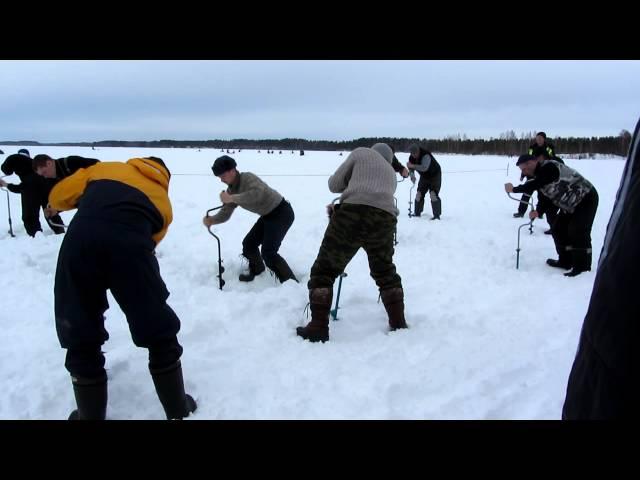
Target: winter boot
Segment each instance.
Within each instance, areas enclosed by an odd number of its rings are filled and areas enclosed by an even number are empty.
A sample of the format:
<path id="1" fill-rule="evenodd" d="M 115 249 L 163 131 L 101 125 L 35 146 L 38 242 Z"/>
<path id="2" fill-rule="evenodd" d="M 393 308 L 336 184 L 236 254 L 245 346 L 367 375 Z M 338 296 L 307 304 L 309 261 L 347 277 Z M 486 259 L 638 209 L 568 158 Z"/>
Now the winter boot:
<path id="1" fill-rule="evenodd" d="M 291 279 L 299 283 L 285 259 L 280 256 L 270 268 L 274 273 L 280 282 L 281 283 Z"/>
<path id="2" fill-rule="evenodd" d="M 325 342 L 329 340 L 329 315 L 331 307 L 333 293 L 332 288 L 316 288 L 309 291 L 309 298 L 311 314 L 311 321 L 304 327 L 297 327 L 296 331 L 297 335 L 311 342 Z"/>
<path id="3" fill-rule="evenodd" d="M 431 201 L 433 216 L 430 220 L 439 220 L 441 215 L 441 199 L 436 197 L 436 200 Z"/>
<path id="4" fill-rule="evenodd" d="M 572 268 L 572 261 L 570 251 L 564 246 L 556 244 L 556 251 L 559 252 L 559 260 L 551 259 L 547 259 L 546 264 L 553 267 L 565 269 L 567 270 Z"/>
<path id="5" fill-rule="evenodd" d="M 417 195 L 416 198 L 414 205 L 414 212 L 413 216 L 418 217 L 420 217 L 424 207 L 424 198 L 422 195 L 419 200 Z"/>
<path id="6" fill-rule="evenodd" d="M 551 266 L 552 267 L 561 268 L 567 270 L 572 268 L 572 267 L 571 263 L 567 260 L 562 258 L 558 260 L 552 259 L 547 259 L 546 261 L 547 265 Z"/>
<path id="7" fill-rule="evenodd" d="M 168 420 L 182 419 L 188 416 L 196 410 L 197 405 L 194 399 L 190 395 L 185 394 L 181 363 L 179 360 L 171 366 L 161 369 L 150 369 L 155 388 Z"/>
<path id="8" fill-rule="evenodd" d="M 563 274 L 568 277 L 574 277 L 586 271 L 591 271 L 592 253 L 591 247 L 588 249 L 578 249 L 572 250 L 573 267 L 570 272 Z"/>
<path id="9" fill-rule="evenodd" d="M 255 277 L 265 271 L 265 266 L 262 258 L 259 252 L 253 252 L 242 255 L 249 261 L 249 269 L 248 273 L 243 273 L 239 275 L 239 280 L 243 282 L 248 282 L 253 281 Z"/>
<path id="10" fill-rule="evenodd" d="M 520 218 L 524 217 L 524 213 L 517 212 L 513 214 L 513 217 L 516 218 Z"/>
<path id="11" fill-rule="evenodd" d="M 104 376 L 95 378 L 84 378 L 72 376 L 72 381 L 75 399 L 76 399 L 77 409 L 72 412 L 67 420 L 105 420 L 106 416 L 107 400 L 107 378 L 105 374 Z"/>
<path id="12" fill-rule="evenodd" d="M 390 288 L 392 289 L 381 290 L 380 294 L 386 311 L 388 315 L 390 331 L 394 331 L 400 329 L 408 328 L 404 315 L 404 296 L 402 287 Z"/>

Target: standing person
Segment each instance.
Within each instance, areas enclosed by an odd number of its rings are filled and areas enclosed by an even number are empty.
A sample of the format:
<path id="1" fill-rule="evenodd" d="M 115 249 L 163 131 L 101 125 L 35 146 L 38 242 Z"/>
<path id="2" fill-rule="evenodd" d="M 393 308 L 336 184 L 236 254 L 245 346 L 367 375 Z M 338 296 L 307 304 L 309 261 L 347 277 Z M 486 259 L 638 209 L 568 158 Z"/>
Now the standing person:
<path id="1" fill-rule="evenodd" d="M 311 320 L 306 326 L 296 328 L 297 335 L 312 342 L 326 342 L 329 338 L 329 316 L 333 295 L 333 284 L 359 249 L 363 248 L 368 256 L 370 272 L 378 287 L 388 318 L 390 330 L 407 328 L 404 313 L 404 296 L 401 279 L 393 262 L 393 239 L 398 213 L 393 197 L 397 184 L 394 171 L 391 165 L 393 153 L 388 144 L 378 143 L 369 148 L 356 148 L 342 163 L 328 181 L 329 190 L 334 193 L 341 193 L 341 203 L 335 206 L 316 259 L 312 267 L 308 283 Z"/>
<path id="2" fill-rule="evenodd" d="M 547 136 L 545 132 L 542 131 L 537 133 L 532 144 L 529 147 L 527 153 L 530 155 L 538 156 L 540 153 L 544 155 L 545 159 L 555 159 L 556 155 L 555 152 L 555 148 L 552 144 L 547 141 Z"/>
<path id="3" fill-rule="evenodd" d="M 542 156 L 535 157 L 531 155 L 525 154 L 519 157 L 517 164 L 525 176 L 534 178 L 522 185 L 515 187 L 510 183 L 505 184 L 505 192 L 526 193 L 530 195 L 536 190 L 540 193 L 538 207 L 529 213 L 529 218 L 534 219 L 543 215 L 551 203 L 561 210 L 552 229 L 552 234 L 559 258 L 546 260 L 549 266 L 572 270 L 564 275 L 572 277 L 591 270 L 592 254 L 591 231 L 598 204 L 598 194 L 594 186 L 575 170 L 554 160 L 544 160 Z"/>
<path id="4" fill-rule="evenodd" d="M 169 293 L 161 276 L 155 253 L 156 246 L 163 239 L 172 220 L 172 209 L 168 194 L 170 172 L 161 159 L 153 157 L 131 159 L 127 162 L 102 162 L 81 170 L 57 183 L 51 192 L 49 199 L 52 208 L 62 211 L 78 208 L 60 248 L 54 286 L 56 329 L 61 346 L 67 350 L 65 366 L 70 373 L 77 406 L 68 419 L 105 420 L 107 404 L 107 376 L 104 368 L 105 360 L 101 347 L 108 338 L 103 315 L 108 307 L 106 291 L 110 290 L 126 317 L 134 344 L 149 350 L 148 366 L 159 398 L 168 419 L 181 419 L 194 412 L 197 406 L 193 398 L 185 393 L 180 359 L 183 349 L 177 339 L 181 321 L 166 302 Z"/>
<path id="5" fill-rule="evenodd" d="M 432 208 L 433 216 L 430 220 L 436 220 L 440 219 L 441 213 L 441 200 L 439 196 L 442 180 L 442 174 L 440 165 L 429 151 L 413 143 L 409 148 L 410 156 L 407 166 L 410 172 L 411 180 L 415 184 L 415 171 L 417 170 L 420 174 L 420 178 L 415 199 L 415 210 L 413 216 L 420 217 L 423 210 L 425 197 L 428 191 L 430 196 Z"/>
<path id="6" fill-rule="evenodd" d="M 226 222 L 231 216 L 236 207 L 240 206 L 251 212 L 258 214 L 260 217 L 242 241 L 242 255 L 249 261 L 249 271 L 239 276 L 239 280 L 245 282 L 253 281 L 255 277 L 265 271 L 265 264 L 276 276 L 281 283 L 291 279 L 298 282 L 286 260 L 278 252 L 282 242 L 295 218 L 294 212 L 289 202 L 285 200 L 281 194 L 271 188 L 256 175 L 249 172 L 238 172 L 235 160 L 227 155 L 223 155 L 215 160 L 211 170 L 228 188 L 219 195 L 224 205 L 216 215 L 203 217 L 203 222 L 206 227 Z"/>
<path id="7" fill-rule="evenodd" d="M 562 415 L 563 420 L 637 420 L 640 401 L 640 363 L 638 354 L 640 307 L 640 298 L 637 287 L 637 274 L 640 263 L 640 223 L 638 219 L 640 215 L 640 122 L 638 120 L 611 216 L 608 224 L 590 300 L 581 331 L 578 347 L 568 380 Z"/>
<path id="8" fill-rule="evenodd" d="M 21 184 L 9 184 L 0 178 L 0 186 L 5 187 L 10 191 L 21 195 L 22 218 L 26 233 L 33 238 L 38 231 L 42 232 L 40 220 L 40 208 L 44 210 L 50 227 L 56 235 L 64 232 L 64 228 L 50 224 L 53 223 L 62 225 L 63 221 L 57 214 L 48 219 L 47 204 L 47 197 L 54 183 L 36 175 L 32 167 L 32 161 L 28 149 L 20 149 L 17 153 L 7 157 L 0 168 L 7 175 L 15 174 L 20 178 Z"/>

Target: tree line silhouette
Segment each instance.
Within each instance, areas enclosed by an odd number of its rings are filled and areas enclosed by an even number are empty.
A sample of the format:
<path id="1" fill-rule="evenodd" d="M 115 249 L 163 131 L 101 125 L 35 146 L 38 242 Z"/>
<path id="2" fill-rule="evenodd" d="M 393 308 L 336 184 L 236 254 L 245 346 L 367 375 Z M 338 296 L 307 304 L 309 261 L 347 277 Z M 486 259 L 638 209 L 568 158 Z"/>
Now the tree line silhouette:
<path id="1" fill-rule="evenodd" d="M 345 141 L 309 140 L 298 138 L 266 139 L 194 140 L 178 140 L 130 141 L 108 140 L 93 142 L 78 142 L 44 143 L 29 141 L 0 141 L 1 145 L 47 146 L 123 147 L 138 148 L 191 148 L 230 149 L 239 150 L 244 149 L 271 150 L 350 151 L 358 147 L 369 147 L 375 143 L 382 142 L 389 144 L 397 152 L 407 152 L 410 144 L 416 143 L 434 152 L 442 153 L 472 155 L 518 155 L 526 151 L 535 136 L 535 132 L 524 133 L 518 136 L 512 130 L 502 133 L 499 138 L 481 139 L 470 139 L 465 135 L 453 135 L 440 139 L 383 137 L 364 137 Z M 556 153 L 584 158 L 592 157 L 596 154 L 626 156 L 631 142 L 631 133 L 623 129 L 618 136 L 592 137 L 549 137 L 548 141 L 554 144 Z"/>

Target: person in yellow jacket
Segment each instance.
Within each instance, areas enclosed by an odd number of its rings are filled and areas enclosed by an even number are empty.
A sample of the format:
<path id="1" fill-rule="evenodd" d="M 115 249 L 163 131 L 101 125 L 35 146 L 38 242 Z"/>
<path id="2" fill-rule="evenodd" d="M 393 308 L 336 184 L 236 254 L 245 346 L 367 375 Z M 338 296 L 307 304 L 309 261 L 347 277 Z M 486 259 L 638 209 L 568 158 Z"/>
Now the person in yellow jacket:
<path id="1" fill-rule="evenodd" d="M 185 393 L 180 359 L 183 349 L 177 339 L 181 321 L 166 302 L 169 293 L 160 274 L 159 265 L 154 253 L 156 246 L 165 235 L 172 220 L 172 209 L 168 194 L 170 172 L 162 160 L 155 157 L 131 158 L 128 162 L 101 162 L 85 169 L 81 169 L 57 183 L 49 195 L 50 210 L 55 211 L 78 209 L 69 226 L 59 252 L 54 286 L 56 330 L 61 346 L 67 350 L 65 366 L 71 375 L 77 409 L 72 412 L 68 419 L 106 419 L 107 379 L 101 347 L 109 337 L 104 325 L 104 313 L 108 307 L 106 291 L 110 290 L 126 317 L 135 346 L 147 348 L 149 352 L 149 369 L 159 398 L 168 419 L 182 419 L 197 409 L 194 399 Z"/>

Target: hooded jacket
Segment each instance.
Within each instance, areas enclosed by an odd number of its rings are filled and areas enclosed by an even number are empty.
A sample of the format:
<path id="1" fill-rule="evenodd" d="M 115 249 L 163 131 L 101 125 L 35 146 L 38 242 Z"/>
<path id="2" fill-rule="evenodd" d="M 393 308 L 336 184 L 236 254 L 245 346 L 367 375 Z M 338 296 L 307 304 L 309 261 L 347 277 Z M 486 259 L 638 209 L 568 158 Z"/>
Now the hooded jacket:
<path id="1" fill-rule="evenodd" d="M 119 223 L 127 224 L 131 228 L 148 230 L 156 244 L 163 239 L 173 218 L 171 205 L 168 195 L 170 172 L 161 159 L 153 158 L 132 158 L 125 163 L 119 162 L 100 162 L 88 168 L 81 169 L 57 183 L 49 195 L 49 203 L 52 208 L 63 211 L 79 208 L 74 218 L 98 218 Z"/>

